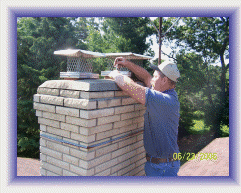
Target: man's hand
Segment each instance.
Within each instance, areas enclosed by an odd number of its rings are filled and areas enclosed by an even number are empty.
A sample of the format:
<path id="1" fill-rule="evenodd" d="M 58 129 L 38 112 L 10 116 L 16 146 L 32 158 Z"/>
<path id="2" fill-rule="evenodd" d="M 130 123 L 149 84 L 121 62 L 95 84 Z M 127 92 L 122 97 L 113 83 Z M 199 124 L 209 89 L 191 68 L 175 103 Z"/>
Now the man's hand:
<path id="1" fill-rule="evenodd" d="M 114 70 L 113 72 L 112 70 L 108 76 L 113 79 L 114 79 L 119 75 L 121 75 L 118 70 Z"/>
<path id="2" fill-rule="evenodd" d="M 120 66 L 127 67 L 128 63 L 128 60 L 126 58 L 122 57 L 117 57 L 114 62 L 114 67 L 118 66 L 118 68 L 122 67 Z"/>

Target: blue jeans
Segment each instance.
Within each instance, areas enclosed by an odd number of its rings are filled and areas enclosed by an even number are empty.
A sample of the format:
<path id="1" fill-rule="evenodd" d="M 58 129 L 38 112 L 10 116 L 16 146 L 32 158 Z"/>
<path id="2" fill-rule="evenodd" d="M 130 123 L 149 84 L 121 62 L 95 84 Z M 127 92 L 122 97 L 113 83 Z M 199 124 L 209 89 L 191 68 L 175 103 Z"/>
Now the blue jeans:
<path id="1" fill-rule="evenodd" d="M 155 164 L 148 161 L 145 164 L 145 170 L 146 176 L 177 176 L 178 170 L 179 172 L 180 164 L 180 160 L 178 160 L 176 161 L 163 163 Z"/>

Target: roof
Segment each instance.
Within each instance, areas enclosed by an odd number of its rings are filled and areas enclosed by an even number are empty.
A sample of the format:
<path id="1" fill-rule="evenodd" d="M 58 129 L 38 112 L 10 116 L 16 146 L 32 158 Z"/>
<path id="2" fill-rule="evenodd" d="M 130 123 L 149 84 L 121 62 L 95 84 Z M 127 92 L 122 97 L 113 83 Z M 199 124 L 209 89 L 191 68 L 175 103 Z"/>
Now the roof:
<path id="1" fill-rule="evenodd" d="M 112 58 L 118 57 L 122 57 L 124 56 L 129 59 L 140 59 L 144 60 L 153 59 L 153 57 L 143 55 L 137 54 L 130 52 L 125 52 L 123 53 L 105 53 L 105 56 L 108 57 L 114 57 Z"/>
<path id="2" fill-rule="evenodd" d="M 101 57 L 105 57 L 105 55 L 101 53 L 97 52 L 88 51 L 79 49 L 68 49 L 66 50 L 62 50 L 54 51 L 54 54 L 57 55 L 69 56 L 74 57 L 79 57 L 81 56 L 87 58 Z"/>
<path id="3" fill-rule="evenodd" d="M 120 57 L 124 57 L 128 59 L 134 59 L 145 60 L 152 59 L 152 57 L 143 55 L 137 54 L 131 52 L 117 53 L 102 53 L 89 51 L 78 49 L 68 49 L 66 50 L 59 50 L 54 52 L 55 55 L 60 55 L 74 57 L 82 57 L 80 56 L 87 58 L 104 57 L 113 58 Z"/>

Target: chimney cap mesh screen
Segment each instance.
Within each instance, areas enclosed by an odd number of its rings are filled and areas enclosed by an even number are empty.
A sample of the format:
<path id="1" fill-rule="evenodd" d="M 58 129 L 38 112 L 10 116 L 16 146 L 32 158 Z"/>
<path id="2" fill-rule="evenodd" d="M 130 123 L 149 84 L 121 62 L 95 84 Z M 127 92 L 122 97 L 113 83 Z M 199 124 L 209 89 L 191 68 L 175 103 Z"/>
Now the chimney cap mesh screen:
<path id="1" fill-rule="evenodd" d="M 62 72 L 60 73 L 60 77 L 88 77 L 86 78 L 94 77 L 98 78 L 97 74 L 92 74 L 93 66 L 92 68 L 91 60 L 94 58 L 106 58 L 108 71 L 102 71 L 101 74 L 102 75 L 106 76 L 107 72 L 111 72 L 114 68 L 113 64 L 116 57 L 124 57 L 134 63 L 140 66 L 143 66 L 143 60 L 148 60 L 153 58 L 151 57 L 133 53 L 132 52 L 120 53 L 101 53 L 83 50 L 77 49 L 69 49 L 67 50 L 59 50 L 54 52 L 55 55 L 58 55 L 67 56 L 67 72 Z M 128 73 L 130 72 L 129 69 L 125 68 L 126 67 L 122 67 L 118 70 L 120 71 Z M 88 74 L 88 76 L 85 75 Z"/>

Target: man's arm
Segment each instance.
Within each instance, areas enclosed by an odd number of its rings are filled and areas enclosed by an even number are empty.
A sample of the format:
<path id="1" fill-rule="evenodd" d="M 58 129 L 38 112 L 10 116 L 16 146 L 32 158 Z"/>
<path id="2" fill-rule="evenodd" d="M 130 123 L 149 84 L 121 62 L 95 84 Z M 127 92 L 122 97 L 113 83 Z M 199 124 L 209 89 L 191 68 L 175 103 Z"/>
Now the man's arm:
<path id="1" fill-rule="evenodd" d="M 138 79 L 144 82 L 147 87 L 150 87 L 151 86 L 150 82 L 152 78 L 152 77 L 148 71 L 141 67 L 137 65 L 122 57 L 119 57 L 115 59 L 115 61 L 114 65 L 121 65 L 126 67 L 130 70 L 136 75 Z"/>
<path id="2" fill-rule="evenodd" d="M 136 100 L 140 103 L 144 105 L 145 105 L 145 90 L 146 88 L 136 83 L 130 78 L 126 76 L 121 75 L 118 71 L 114 71 L 110 73 L 109 76 L 114 79 L 117 84 L 123 91 L 127 92 L 129 96 L 130 96 Z"/>

